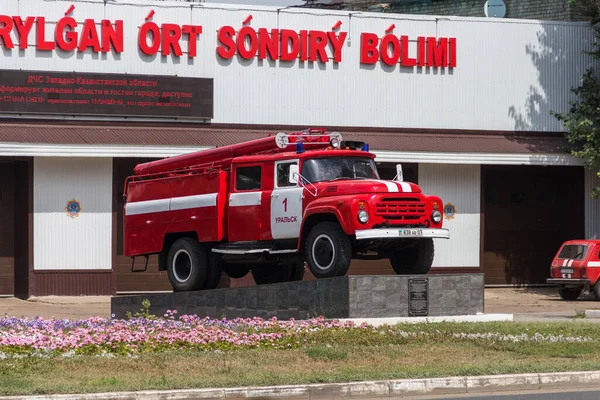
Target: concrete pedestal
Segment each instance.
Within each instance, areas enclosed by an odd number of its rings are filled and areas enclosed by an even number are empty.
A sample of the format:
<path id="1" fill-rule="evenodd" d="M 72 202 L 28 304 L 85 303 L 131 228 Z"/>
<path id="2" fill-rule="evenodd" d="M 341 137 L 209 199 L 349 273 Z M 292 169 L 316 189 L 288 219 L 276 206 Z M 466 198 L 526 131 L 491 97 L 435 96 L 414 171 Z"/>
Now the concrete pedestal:
<path id="1" fill-rule="evenodd" d="M 134 314 L 140 311 L 144 298 L 151 302 L 150 313 L 161 317 L 168 309 L 177 310 L 178 315 L 189 314 L 213 318 L 259 317 L 264 318 L 276 317 L 283 320 L 292 318 L 299 319 L 321 316 L 328 318 L 355 318 L 472 315 L 484 312 L 484 274 L 438 274 L 434 275 L 405 275 L 350 276 L 238 288 L 227 288 L 204 291 L 112 297 L 111 302 L 111 312 L 118 318 L 125 318 L 128 311 Z"/>

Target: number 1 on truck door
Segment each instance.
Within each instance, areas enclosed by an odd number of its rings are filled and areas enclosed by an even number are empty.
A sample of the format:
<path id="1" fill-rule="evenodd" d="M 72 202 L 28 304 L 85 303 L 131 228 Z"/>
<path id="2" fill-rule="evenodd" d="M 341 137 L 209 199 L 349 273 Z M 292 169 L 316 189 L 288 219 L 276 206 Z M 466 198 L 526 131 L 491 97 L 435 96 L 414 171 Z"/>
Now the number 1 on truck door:
<path id="1" fill-rule="evenodd" d="M 296 183 L 291 183 L 289 177 L 290 169 L 290 165 L 298 164 L 297 160 L 286 160 L 275 164 L 275 176 L 274 189 L 271 196 L 271 232 L 273 239 L 291 239 L 299 236 L 302 219 L 302 200 L 303 188 Z"/>

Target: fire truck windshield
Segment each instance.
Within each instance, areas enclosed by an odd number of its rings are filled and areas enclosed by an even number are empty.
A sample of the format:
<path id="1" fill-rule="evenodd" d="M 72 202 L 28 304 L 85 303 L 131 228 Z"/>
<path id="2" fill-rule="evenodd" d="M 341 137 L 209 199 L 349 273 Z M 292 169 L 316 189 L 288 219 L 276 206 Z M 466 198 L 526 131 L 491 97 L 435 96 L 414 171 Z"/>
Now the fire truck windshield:
<path id="1" fill-rule="evenodd" d="M 307 180 L 312 183 L 317 182 L 348 179 L 380 179 L 374 162 L 371 158 L 349 157 L 326 157 L 320 158 L 307 159 L 303 162 L 301 174 Z"/>

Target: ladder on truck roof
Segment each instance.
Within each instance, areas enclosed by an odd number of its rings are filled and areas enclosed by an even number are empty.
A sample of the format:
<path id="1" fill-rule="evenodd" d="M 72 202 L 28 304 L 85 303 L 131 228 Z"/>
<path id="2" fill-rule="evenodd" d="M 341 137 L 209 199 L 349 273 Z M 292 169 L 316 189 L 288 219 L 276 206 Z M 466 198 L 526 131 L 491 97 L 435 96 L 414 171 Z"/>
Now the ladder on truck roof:
<path id="1" fill-rule="evenodd" d="M 324 148 L 329 146 L 338 147 L 342 142 L 342 135 L 338 132 L 326 133 L 326 128 L 310 128 L 305 130 L 289 133 L 280 132 L 275 135 L 270 134 L 266 137 L 240 143 L 179 155 L 158 160 L 139 164 L 134 167 L 134 175 L 127 177 L 124 183 L 123 199 L 127 198 L 128 185 L 131 181 L 171 177 L 182 174 L 206 173 L 230 168 L 233 158 L 248 155 L 268 154 L 276 152 L 293 151 L 299 143 L 316 148 Z"/>
<path id="2" fill-rule="evenodd" d="M 274 136 L 270 135 L 264 138 L 249 141 L 190 153 L 139 164 L 134 169 L 134 174 L 138 176 L 179 171 L 183 169 L 210 167 L 214 166 L 223 168 L 229 166 L 233 158 L 246 155 L 264 154 L 270 152 L 291 151 L 297 143 L 319 147 L 326 147 L 330 145 L 338 147 L 342 140 L 340 132 L 334 132 L 327 134 L 324 128 L 311 128 L 306 130 L 292 133 L 278 133 Z"/>

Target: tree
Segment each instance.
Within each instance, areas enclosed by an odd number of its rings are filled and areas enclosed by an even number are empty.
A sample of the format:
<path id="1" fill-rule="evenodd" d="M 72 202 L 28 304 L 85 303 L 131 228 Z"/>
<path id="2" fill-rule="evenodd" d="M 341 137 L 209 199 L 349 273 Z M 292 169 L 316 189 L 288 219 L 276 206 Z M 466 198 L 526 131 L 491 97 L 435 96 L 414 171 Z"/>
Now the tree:
<path id="1" fill-rule="evenodd" d="M 565 136 L 569 144 L 568 149 L 573 156 L 583 159 L 586 167 L 595 171 L 600 178 L 600 84 L 596 78 L 593 68 L 589 68 L 583 75 L 579 85 L 570 90 L 577 96 L 577 100 L 569 102 L 570 108 L 567 113 L 550 112 L 563 124 L 567 131 Z M 600 38 L 600 0 L 570 0 L 570 6 L 575 6 L 582 15 L 588 19 L 593 29 L 596 40 Z M 600 48 L 595 41 L 593 50 L 585 52 L 600 61 Z M 592 198 L 600 197 L 600 186 L 592 189 Z"/>

